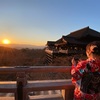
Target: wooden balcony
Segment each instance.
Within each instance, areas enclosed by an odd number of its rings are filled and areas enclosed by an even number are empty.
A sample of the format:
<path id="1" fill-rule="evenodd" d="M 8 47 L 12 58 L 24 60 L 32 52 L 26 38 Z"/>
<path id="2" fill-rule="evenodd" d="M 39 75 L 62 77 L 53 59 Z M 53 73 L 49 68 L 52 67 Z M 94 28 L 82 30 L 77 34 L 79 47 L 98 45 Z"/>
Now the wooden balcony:
<path id="1" fill-rule="evenodd" d="M 52 79 L 48 80 L 28 80 L 27 78 L 27 74 L 32 73 L 44 73 L 53 72 L 62 73 L 67 72 L 65 73 L 70 73 L 70 65 L 69 67 L 67 66 L 28 66 L 30 67 L 24 66 L 10 67 L 2 66 L 4 67 L 0 67 L 0 75 L 13 74 L 16 76 L 16 80 L 14 81 L 0 81 L 0 93 L 13 93 L 14 95 L 14 97 L 0 97 L 0 100 L 72 100 L 73 98 L 73 93 L 74 87 L 71 82 L 71 79 L 60 79 L 50 80 Z M 48 91 L 51 90 L 59 90 L 60 92 L 59 94 L 45 95 L 30 95 L 28 94 L 32 92 L 33 91 Z"/>

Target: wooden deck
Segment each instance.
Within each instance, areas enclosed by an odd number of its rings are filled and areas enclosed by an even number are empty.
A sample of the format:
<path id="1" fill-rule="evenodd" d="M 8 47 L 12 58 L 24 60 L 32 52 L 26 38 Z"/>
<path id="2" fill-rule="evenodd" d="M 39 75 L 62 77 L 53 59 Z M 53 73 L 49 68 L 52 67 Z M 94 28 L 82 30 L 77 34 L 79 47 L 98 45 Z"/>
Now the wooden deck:
<path id="1" fill-rule="evenodd" d="M 30 99 L 31 100 L 63 100 L 63 98 L 61 94 L 57 94 L 53 95 L 54 94 L 50 95 L 43 95 L 33 96 L 29 97 Z"/>
<path id="2" fill-rule="evenodd" d="M 63 100 L 63 99 L 62 95 L 58 94 L 54 94 L 56 95 L 41 95 L 33 96 L 29 96 L 29 100 Z M 15 100 L 14 97 L 0 97 L 0 100 Z"/>
<path id="3" fill-rule="evenodd" d="M 0 100 L 15 100 L 14 97 L 0 97 Z"/>

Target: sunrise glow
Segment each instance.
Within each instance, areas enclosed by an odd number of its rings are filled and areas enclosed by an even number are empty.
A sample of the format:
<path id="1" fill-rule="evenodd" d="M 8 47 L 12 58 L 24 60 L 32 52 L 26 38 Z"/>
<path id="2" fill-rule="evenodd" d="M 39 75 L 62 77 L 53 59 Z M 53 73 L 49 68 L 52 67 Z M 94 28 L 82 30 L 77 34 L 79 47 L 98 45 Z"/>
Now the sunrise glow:
<path id="1" fill-rule="evenodd" d="M 4 44 L 10 44 L 10 40 L 6 39 L 5 39 L 1 42 Z"/>

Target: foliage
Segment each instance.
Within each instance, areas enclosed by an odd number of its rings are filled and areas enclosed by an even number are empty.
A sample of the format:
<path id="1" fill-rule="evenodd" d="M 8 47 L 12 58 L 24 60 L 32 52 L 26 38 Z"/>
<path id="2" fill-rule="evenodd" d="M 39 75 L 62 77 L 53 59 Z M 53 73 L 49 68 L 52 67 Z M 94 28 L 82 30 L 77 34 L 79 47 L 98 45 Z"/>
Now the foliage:
<path id="1" fill-rule="evenodd" d="M 4 47 L 0 47 L 0 66 L 30 66 L 39 65 L 43 65 L 43 63 L 45 59 L 45 53 L 43 49 L 30 49 L 26 48 L 22 49 L 17 49 Z"/>

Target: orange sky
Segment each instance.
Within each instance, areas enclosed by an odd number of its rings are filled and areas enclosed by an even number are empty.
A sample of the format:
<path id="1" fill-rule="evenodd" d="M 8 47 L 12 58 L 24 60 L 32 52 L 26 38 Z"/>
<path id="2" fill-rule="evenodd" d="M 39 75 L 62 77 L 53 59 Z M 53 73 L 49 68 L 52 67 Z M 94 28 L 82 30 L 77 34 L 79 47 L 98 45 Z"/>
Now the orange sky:
<path id="1" fill-rule="evenodd" d="M 10 40 L 12 44 L 25 44 L 38 45 L 42 45 L 44 46 L 47 42 L 48 41 L 55 41 L 61 38 L 63 34 L 64 35 L 68 35 L 69 33 L 82 28 L 88 26 L 98 31 L 100 31 L 100 15 L 99 11 L 100 7 L 100 2 L 99 0 L 95 1 L 92 1 L 90 5 L 90 0 L 75 0 L 77 1 L 69 0 L 0 0 L 0 44 L 1 44 L 3 39 L 5 39 L 5 38 Z"/>

